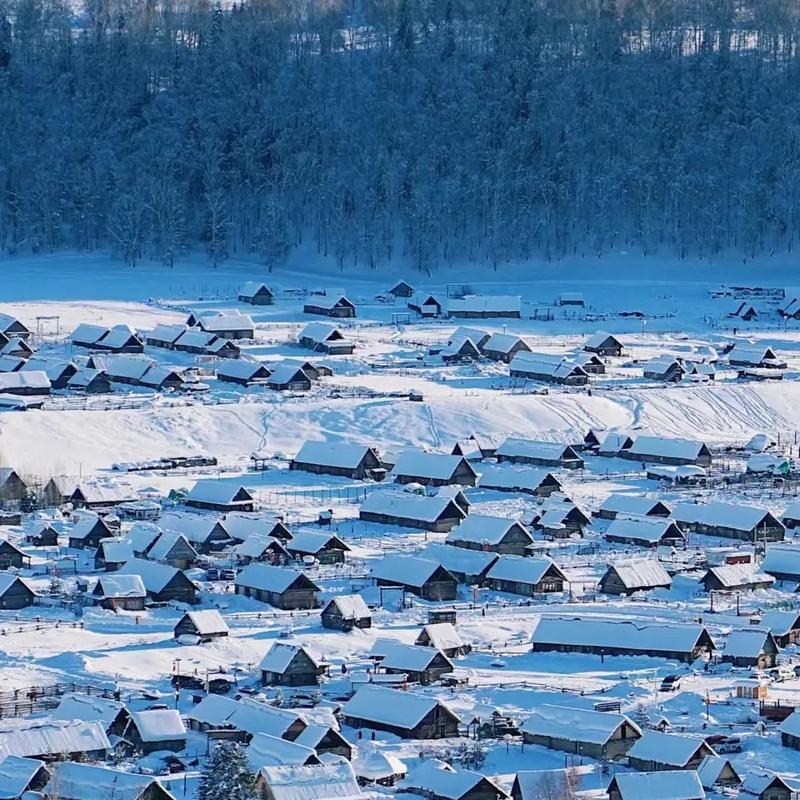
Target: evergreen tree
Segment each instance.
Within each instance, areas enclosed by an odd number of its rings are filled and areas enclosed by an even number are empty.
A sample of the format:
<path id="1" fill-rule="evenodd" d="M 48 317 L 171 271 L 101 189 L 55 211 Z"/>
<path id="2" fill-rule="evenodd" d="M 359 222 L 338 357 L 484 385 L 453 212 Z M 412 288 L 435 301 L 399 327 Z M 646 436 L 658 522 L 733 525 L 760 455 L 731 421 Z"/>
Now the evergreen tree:
<path id="1" fill-rule="evenodd" d="M 217 745 L 202 772 L 198 793 L 198 800 L 258 800 L 255 785 L 256 776 L 250 768 L 244 748 L 240 744 L 233 742 L 224 742 Z"/>

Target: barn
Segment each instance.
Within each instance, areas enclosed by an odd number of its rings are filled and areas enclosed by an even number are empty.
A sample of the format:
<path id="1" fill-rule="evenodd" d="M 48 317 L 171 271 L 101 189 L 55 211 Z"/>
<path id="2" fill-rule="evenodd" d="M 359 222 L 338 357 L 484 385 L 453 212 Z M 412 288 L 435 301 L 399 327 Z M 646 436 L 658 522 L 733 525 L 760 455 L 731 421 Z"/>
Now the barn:
<path id="1" fill-rule="evenodd" d="M 376 449 L 365 445 L 320 441 L 306 441 L 290 464 L 290 470 L 300 470 L 317 474 L 327 474 L 359 480 L 384 476 L 383 465 Z"/>
<path id="2" fill-rule="evenodd" d="M 563 592 L 567 578 L 551 559 L 545 558 L 524 557 L 512 555 L 501 555 L 494 563 L 487 573 L 486 582 L 493 590 L 526 596 Z"/>
<path id="3" fill-rule="evenodd" d="M 600 591 L 605 594 L 628 596 L 640 591 L 647 591 L 658 588 L 670 589 L 672 581 L 669 575 L 656 558 L 634 558 L 614 562 L 609 565 L 599 582 Z"/>
<path id="4" fill-rule="evenodd" d="M 284 610 L 319 608 L 320 603 L 318 597 L 319 587 L 303 573 L 292 570 L 260 563 L 251 563 L 235 577 L 235 592 L 240 595 L 254 599 Z"/>
<path id="5" fill-rule="evenodd" d="M 457 580 L 449 571 L 436 561 L 414 556 L 400 556 L 388 555 L 373 564 L 370 574 L 377 585 L 399 587 L 424 599 L 437 601 L 454 600 L 457 595 Z"/>
<path id="6" fill-rule="evenodd" d="M 509 437 L 497 449 L 495 455 L 499 462 L 505 462 L 571 469 L 579 469 L 584 467 L 584 460 L 571 445 L 554 442 L 540 441 Z"/>
<path id="7" fill-rule="evenodd" d="M 254 305 L 272 305 L 275 301 L 274 292 L 264 283 L 255 281 L 246 282 L 239 290 L 238 297 L 238 301 Z"/>
<path id="8" fill-rule="evenodd" d="M 337 318 L 352 318 L 356 317 L 356 306 L 344 295 L 333 295 L 312 295 L 310 299 L 304 305 L 303 309 L 304 313 L 320 315 Z"/>
<path id="9" fill-rule="evenodd" d="M 359 518 L 363 521 L 372 522 L 404 528 L 410 528 L 441 532 L 448 531 L 463 520 L 468 515 L 455 500 L 445 496 L 430 497 L 409 492 L 383 491 L 375 491 L 368 494 L 359 509 Z"/>
<path id="10" fill-rule="evenodd" d="M 502 554 L 526 555 L 526 548 L 534 542 L 533 537 L 525 526 L 515 520 L 499 517 L 471 514 L 449 533 L 445 542 L 451 545 L 469 549 L 490 551 Z"/>

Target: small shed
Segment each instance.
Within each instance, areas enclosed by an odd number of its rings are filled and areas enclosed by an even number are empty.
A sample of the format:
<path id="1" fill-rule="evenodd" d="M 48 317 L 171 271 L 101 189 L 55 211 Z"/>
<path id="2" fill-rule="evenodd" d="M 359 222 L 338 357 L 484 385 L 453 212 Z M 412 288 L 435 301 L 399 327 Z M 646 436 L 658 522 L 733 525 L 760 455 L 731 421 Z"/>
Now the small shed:
<path id="1" fill-rule="evenodd" d="M 542 594 L 563 592 L 567 578 L 550 558 L 523 557 L 511 555 L 501 555 L 494 563 L 487 573 L 486 582 L 493 590 L 528 596 Z"/>
<path id="2" fill-rule="evenodd" d="M 280 642 L 275 642 L 267 652 L 260 664 L 261 682 L 263 686 L 309 686 L 318 684 L 320 676 L 326 673 L 328 667 L 311 654 L 307 648 L 302 645 Z"/>
<path id="3" fill-rule="evenodd" d="M 363 629 L 372 627 L 372 614 L 364 600 L 360 595 L 336 595 L 326 603 L 321 612 L 321 620 L 323 627 L 347 632 L 356 628 Z"/>
<path id="4" fill-rule="evenodd" d="M 185 749 L 187 732 L 179 712 L 175 709 L 150 709 L 130 712 L 130 722 L 125 736 L 134 746 L 138 750 L 145 754 L 160 751 L 166 751 L 179 752 Z"/>
<path id="5" fill-rule="evenodd" d="M 604 331 L 598 331 L 587 339 L 583 347 L 585 351 L 608 357 L 608 356 L 621 357 L 623 350 L 623 346 L 620 340 L 614 335 Z"/>
<path id="6" fill-rule="evenodd" d="M 319 587 L 302 572 L 255 562 L 245 567 L 235 578 L 235 593 L 275 606 L 285 610 L 318 608 L 320 604 L 318 599 Z"/>
<path id="7" fill-rule="evenodd" d="M 35 601 L 35 594 L 31 588 L 24 580 L 10 573 L 0 573 L 0 609 L 5 610 L 16 610 L 31 606 Z"/>
<path id="8" fill-rule="evenodd" d="M 610 563 L 599 583 L 600 591 L 607 594 L 628 596 L 640 591 L 648 591 L 658 588 L 670 588 L 672 582 L 669 575 L 656 558 L 636 558 Z"/>
<path id="9" fill-rule="evenodd" d="M 238 296 L 238 301 L 254 305 L 274 305 L 275 299 L 273 291 L 264 283 L 256 281 L 248 281 L 240 288 Z"/>
<path id="10" fill-rule="evenodd" d="M 229 633 L 229 627 L 218 610 L 214 609 L 206 609 L 186 612 L 174 628 L 174 638 L 179 638 L 184 635 L 196 636 L 200 642 L 208 642 L 218 638 L 228 637 Z"/>

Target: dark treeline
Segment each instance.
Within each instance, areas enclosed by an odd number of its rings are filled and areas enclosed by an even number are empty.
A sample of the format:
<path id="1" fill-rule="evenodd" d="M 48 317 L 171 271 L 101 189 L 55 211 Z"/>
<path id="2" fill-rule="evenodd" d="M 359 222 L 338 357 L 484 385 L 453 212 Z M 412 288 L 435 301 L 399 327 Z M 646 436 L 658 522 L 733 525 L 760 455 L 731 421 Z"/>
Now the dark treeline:
<path id="1" fill-rule="evenodd" d="M 259 0 L 223 8 L 197 0 L 90 0 L 78 11 L 65 0 L 0 0 L 0 253 L 112 247 L 121 258 L 156 257 L 169 264 L 186 249 L 203 247 L 215 263 L 234 254 L 256 253 L 272 266 L 303 241 L 346 264 L 377 266 L 402 256 L 424 270 L 455 260 L 502 262 L 534 256 L 552 258 L 624 248 L 709 256 L 731 248 L 746 256 L 790 249 L 800 235 L 800 12 L 796 0 L 361 0 Z"/>

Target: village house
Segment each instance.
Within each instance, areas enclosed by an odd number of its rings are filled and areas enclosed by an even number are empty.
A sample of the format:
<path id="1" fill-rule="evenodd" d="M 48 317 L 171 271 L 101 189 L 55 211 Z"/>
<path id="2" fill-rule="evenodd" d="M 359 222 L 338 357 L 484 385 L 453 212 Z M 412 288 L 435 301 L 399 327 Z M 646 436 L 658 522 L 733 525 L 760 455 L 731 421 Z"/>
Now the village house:
<path id="1" fill-rule="evenodd" d="M 499 556 L 496 552 L 480 550 L 472 550 L 435 542 L 419 554 L 423 557 L 437 562 L 453 575 L 459 583 L 469 586 L 484 586 L 486 582 L 486 575 Z"/>
<path id="2" fill-rule="evenodd" d="M 28 492 L 28 487 L 13 467 L 0 467 L 0 501 L 4 502 L 18 500 L 22 500 Z"/>
<path id="3" fill-rule="evenodd" d="M 264 283 L 255 281 L 248 281 L 240 289 L 238 295 L 239 302 L 262 306 L 274 304 L 275 300 L 273 291 Z"/>
<path id="4" fill-rule="evenodd" d="M 404 739 L 435 739 L 450 738 L 458 735 L 460 720 L 446 705 L 432 696 L 394 690 L 374 685 L 365 685 L 342 707 L 342 716 L 344 724 L 357 729 L 365 728 L 394 734 Z"/>
<path id="5" fill-rule="evenodd" d="M 377 477 L 382 478 L 384 474 L 384 468 L 376 449 L 365 445 L 329 442 L 325 441 L 306 441 L 289 465 L 291 470 L 300 470 L 317 474 L 327 474 L 361 480 Z"/>
<path id="6" fill-rule="evenodd" d="M 136 501 L 138 498 L 137 494 L 129 484 L 112 481 L 99 482 L 95 481 L 84 481 L 74 484 L 67 498 L 74 508 L 98 510 L 107 510 L 122 503 Z"/>
<path id="7" fill-rule="evenodd" d="M 162 751 L 180 752 L 185 749 L 187 732 L 178 710 L 174 709 L 159 708 L 130 712 L 130 721 L 124 737 L 133 744 L 135 749 L 146 755 L 153 752 Z"/>
<path id="8" fill-rule="evenodd" d="M 72 378 L 78 373 L 78 367 L 70 361 L 64 360 L 49 359 L 38 356 L 34 356 L 26 361 L 19 370 L 24 371 L 36 370 L 45 372 L 51 384 L 51 388 L 55 390 L 61 390 L 68 387 Z"/>
<path id="9" fill-rule="evenodd" d="M 12 755 L 0 757 L 0 796 L 5 800 L 19 800 L 23 797 L 35 797 L 44 789 L 49 779 L 49 773 L 43 761 Z"/>
<path id="10" fill-rule="evenodd" d="M 354 760 L 352 766 L 358 782 L 360 786 L 375 785 L 389 787 L 395 786 L 398 781 L 403 779 L 407 773 L 406 765 L 392 754 L 374 747 L 367 750 L 359 749 L 359 754 Z"/>
<path id="11" fill-rule="evenodd" d="M 449 300 L 447 313 L 449 317 L 470 319 L 511 318 L 521 318 L 521 298 L 517 296 L 483 295 L 468 295 L 461 298 L 453 298 Z"/>
<path id="12" fill-rule="evenodd" d="M 417 313 L 420 317 L 427 318 L 431 318 L 438 317 L 442 314 L 443 304 L 435 295 L 423 293 L 416 293 L 407 301 L 407 307 L 411 310 Z"/>
<path id="13" fill-rule="evenodd" d="M 669 798 L 669 800 L 705 800 L 706 795 L 696 772 L 692 770 L 616 773 L 607 787 L 608 800 L 652 800 L 656 798 Z"/>
<path id="14" fill-rule="evenodd" d="M 253 535 L 260 535 L 274 538 L 284 542 L 291 538 L 291 533 L 284 523 L 282 517 L 271 514 L 254 514 L 243 512 L 233 512 L 225 515 L 224 520 L 225 528 L 234 541 L 243 542 Z"/>
<path id="15" fill-rule="evenodd" d="M 119 574 L 132 575 L 140 575 L 148 597 L 155 602 L 177 601 L 194 605 L 198 602 L 196 585 L 180 570 L 168 565 L 137 558 L 132 558 L 119 570 Z"/>
<path id="16" fill-rule="evenodd" d="M 652 548 L 660 546 L 677 546 L 684 547 L 686 543 L 686 536 L 674 520 L 660 517 L 626 517 L 618 516 L 611 521 L 603 537 L 610 542 Z"/>
<path id="17" fill-rule="evenodd" d="M 800 750 L 800 712 L 794 711 L 791 715 L 786 718 L 780 725 L 778 729 L 781 735 L 781 742 L 782 746 L 796 750 Z"/>
<path id="18" fill-rule="evenodd" d="M 133 574 L 129 575 L 122 575 L 118 574 L 106 575 L 99 577 L 92 591 L 93 596 L 101 607 L 110 610 L 140 611 L 144 610 L 147 593 L 141 576 Z"/>
<path id="19" fill-rule="evenodd" d="M 669 575 L 656 558 L 636 558 L 611 563 L 599 582 L 600 591 L 605 594 L 628 596 L 638 591 L 647 591 L 658 588 L 670 588 L 672 582 Z"/>
<path id="20" fill-rule="evenodd" d="M 505 462 L 571 469 L 579 469 L 584 467 L 584 461 L 572 446 L 560 443 L 508 437 L 497 449 L 495 455 L 499 462 Z"/>
<path id="21" fill-rule="evenodd" d="M 780 518 L 782 522 L 787 529 L 793 529 L 800 526 L 800 502 L 791 502 L 786 508 Z"/>
<path id="22" fill-rule="evenodd" d="M 114 353 L 142 353 L 144 349 L 144 338 L 131 327 L 123 324 L 117 325 L 110 328 L 91 324 L 80 324 L 71 335 L 70 339 L 72 344 L 78 347 Z"/>
<path id="23" fill-rule="evenodd" d="M 368 656 L 375 664 L 375 673 L 402 675 L 408 682 L 426 685 L 439 681 L 443 675 L 453 672 L 454 667 L 449 658 L 435 648 L 431 647 L 403 644 L 393 639 L 377 639 Z"/>
<path id="24" fill-rule="evenodd" d="M 114 534 L 104 519 L 93 514 L 83 514 L 79 520 L 69 531 L 68 535 L 69 547 L 75 549 L 98 548 L 102 539 L 113 538 Z"/>
<path id="25" fill-rule="evenodd" d="M 761 615 L 761 627 L 769 629 L 779 647 L 783 648 L 800 641 L 800 612 L 796 611 L 768 610 Z"/>
<path id="26" fill-rule="evenodd" d="M 718 755 L 708 755 L 701 761 L 696 770 L 702 785 L 706 790 L 737 789 L 743 781 L 730 761 Z"/>
<path id="27" fill-rule="evenodd" d="M 27 533 L 26 532 L 25 539 L 26 544 L 35 547 L 54 547 L 58 546 L 58 532 L 50 523 L 40 523 Z"/>
<path id="28" fill-rule="evenodd" d="M 153 329 L 146 334 L 146 345 L 160 347 L 166 349 L 173 349 L 178 339 L 190 329 L 186 324 L 157 324 Z"/>
<path id="29" fill-rule="evenodd" d="M 548 558 L 538 558 L 509 555 L 501 555 L 487 571 L 486 582 L 489 587 L 497 591 L 528 596 L 550 593 L 564 592 L 564 584 L 569 581 L 562 571 Z"/>
<path id="30" fill-rule="evenodd" d="M 466 655 L 472 650 L 471 645 L 464 642 L 461 636 L 453 624 L 449 622 L 441 622 L 424 625 L 414 644 L 419 646 L 435 648 L 449 658 Z"/>
<path id="31" fill-rule="evenodd" d="M 306 731 L 309 726 L 296 710 L 282 708 L 243 696 L 237 700 L 221 695 L 207 694 L 187 712 L 186 717 L 190 730 L 204 732 L 216 730 L 229 732 L 234 739 L 238 733 L 240 738 L 245 741 L 261 734 L 265 734 L 291 741 L 295 741 Z"/>
<path id="32" fill-rule="evenodd" d="M 366 795 L 360 791 L 351 764 L 345 761 L 333 761 L 319 765 L 284 765 L 264 766 L 260 768 L 256 777 L 255 794 L 261 800 L 319 800 L 366 800 Z"/>
<path id="33" fill-rule="evenodd" d="M 727 360 L 731 367 L 746 367 L 766 369 L 785 369 L 787 365 L 784 359 L 778 356 L 774 349 L 769 346 L 740 341 L 735 343 L 733 347 L 727 352 Z"/>
<path id="34" fill-rule="evenodd" d="M 714 643 L 703 625 L 695 623 L 650 623 L 643 620 L 541 616 L 532 634 L 532 648 L 534 652 L 590 653 L 600 656 L 625 655 L 643 655 L 681 661 L 689 663 L 703 656 L 710 656 L 715 650 Z"/>
<path id="35" fill-rule="evenodd" d="M 486 550 L 502 554 L 526 555 L 526 549 L 534 540 L 528 529 L 516 520 L 490 516 L 471 514 L 448 533 L 446 542 L 453 546 L 476 550 Z"/>
<path id="36" fill-rule="evenodd" d="M 24 396 L 42 396 L 49 395 L 51 391 L 51 382 L 44 371 L 32 370 L 28 371 L 8 372 L 0 372 L 0 393 Z"/>
<path id="37" fill-rule="evenodd" d="M 285 610 L 318 608 L 320 604 L 318 599 L 319 587 L 302 572 L 255 562 L 245 567 L 235 578 L 235 593 Z"/>
<path id="38" fill-rule="evenodd" d="M 247 757 L 251 764 L 264 766 L 273 765 L 317 765 L 322 763 L 313 749 L 288 740 L 266 734 L 260 733 L 253 736 L 247 748 Z"/>
<path id="39" fill-rule="evenodd" d="M 622 452 L 628 450 L 633 445 L 634 437 L 628 433 L 615 431 L 609 431 L 600 435 L 597 444 L 595 448 L 598 455 L 605 457 L 619 457 Z"/>
<path id="40" fill-rule="evenodd" d="M 561 490 L 562 486 L 559 480 L 548 470 L 524 467 L 502 466 L 489 465 L 482 468 L 479 478 L 479 488 L 499 491 L 516 492 L 539 497 L 547 497 L 553 493 Z"/>
<path id="41" fill-rule="evenodd" d="M 222 338 L 235 340 L 240 339 L 253 339 L 255 335 L 255 326 L 250 316 L 241 314 L 238 310 L 230 309 L 223 312 L 211 312 L 197 316 L 192 314 L 187 321 L 188 325 L 198 327 L 202 332 L 210 333 Z"/>
<path id="42" fill-rule="evenodd" d="M 191 568 L 198 559 L 198 553 L 183 533 L 173 530 L 169 530 L 158 534 L 156 539 L 149 544 L 144 553 L 148 559 L 160 562 L 181 570 Z M 135 555 L 141 555 L 141 553 L 135 551 Z"/>
<path id="43" fill-rule="evenodd" d="M 388 294 L 395 298 L 408 298 L 413 296 L 415 292 L 413 286 L 404 280 L 400 280 L 388 290 Z"/>
<path id="44" fill-rule="evenodd" d="M 522 352 L 530 352 L 530 347 L 523 339 L 516 335 L 503 333 L 493 333 L 481 348 L 482 354 L 489 359 L 506 363 L 510 363 L 516 354 Z"/>
<path id="45" fill-rule="evenodd" d="M 233 552 L 240 565 L 246 565 L 252 562 L 265 562 L 277 566 L 289 561 L 291 557 L 282 540 L 256 532 L 250 536 L 243 542 L 236 545 Z"/>
<path id="46" fill-rule="evenodd" d="M 268 387 L 276 391 L 310 391 L 312 383 L 312 378 L 302 367 L 291 363 L 281 363 L 272 372 L 267 381 Z"/>
<path id="47" fill-rule="evenodd" d="M 758 317 L 758 312 L 755 306 L 745 301 L 741 301 L 737 305 L 728 315 L 730 317 L 739 319 L 748 322 L 756 320 Z"/>
<path id="48" fill-rule="evenodd" d="M 403 783 L 403 792 L 412 792 L 428 800 L 506 800 L 508 794 L 493 780 L 478 772 L 459 768 L 434 760 L 428 760 L 410 772 Z"/>
<path id="49" fill-rule="evenodd" d="M 26 364 L 26 360 L 19 356 L 6 355 L 0 354 L 0 373 L 11 373 L 20 371 Z"/>
<path id="50" fill-rule="evenodd" d="M 322 626 L 326 628 L 348 632 L 356 628 L 363 629 L 372 627 L 372 613 L 363 599 L 360 595 L 354 594 L 352 595 L 337 595 L 333 597 L 326 603 L 321 612 L 321 618 Z"/>
<path id="51" fill-rule="evenodd" d="M 643 462 L 673 465 L 685 465 L 710 466 L 712 459 L 711 452 L 706 444 L 697 441 L 645 435 L 638 435 L 630 447 L 621 451 L 619 455 L 624 458 Z"/>
<path id="52" fill-rule="evenodd" d="M 470 337 L 464 337 L 453 341 L 443 348 L 438 350 L 438 354 L 444 363 L 449 364 L 461 364 L 479 360 L 482 354 L 475 342 Z M 433 350 L 431 354 L 435 354 Z"/>
<path id="53" fill-rule="evenodd" d="M 111 382 L 105 374 L 99 370 L 87 367 L 83 367 L 76 370 L 75 374 L 70 377 L 67 383 L 67 388 L 76 391 L 80 391 L 87 394 L 106 394 L 112 391 Z"/>
<path id="54" fill-rule="evenodd" d="M 603 502 L 597 511 L 592 515 L 604 519 L 614 520 L 617 516 L 626 517 L 640 517 L 644 516 L 666 518 L 671 516 L 671 509 L 660 500 L 638 495 L 611 493 Z"/>
<path id="55" fill-rule="evenodd" d="M 534 529 L 542 532 L 543 536 L 550 539 L 567 538 L 573 535 L 583 536 L 585 528 L 590 524 L 591 520 L 587 514 L 566 497 L 559 497 L 554 494 L 542 506 L 540 512 L 535 513 L 532 520 Z"/>
<path id="56" fill-rule="evenodd" d="M 359 508 L 359 518 L 363 521 L 395 526 L 439 532 L 446 532 L 466 518 L 466 512 L 452 498 L 438 496 L 430 497 L 409 492 L 383 491 L 377 491 L 369 493 Z"/>
<path id="57" fill-rule="evenodd" d="M 36 597 L 35 593 L 25 581 L 15 575 L 8 573 L 0 573 L 0 610 L 18 610 L 33 605 Z"/>
<path id="58" fill-rule="evenodd" d="M 343 295 L 332 294 L 330 295 L 315 295 L 311 296 L 304 305 L 303 309 L 304 313 L 327 316 L 337 318 L 356 318 L 356 305 Z"/>
<path id="59" fill-rule="evenodd" d="M 676 358 L 669 356 L 663 356 L 651 359 L 642 364 L 643 376 L 645 379 L 668 383 L 680 382 L 687 371 L 681 361 Z"/>
<path id="60" fill-rule="evenodd" d="M 441 486 L 451 484 L 456 484 L 464 486 L 475 486 L 477 482 L 477 474 L 464 457 L 420 451 L 405 451 L 399 455 L 395 463 L 391 474 L 395 481 L 402 484 L 411 483 L 433 486 Z"/>
<path id="61" fill-rule="evenodd" d="M 779 648 L 769 629 L 751 627 L 750 628 L 731 631 L 726 638 L 724 648 L 719 659 L 724 663 L 730 663 L 737 667 L 754 667 L 758 669 L 768 669 L 776 666 Z"/>
<path id="62" fill-rule="evenodd" d="M 554 769 L 520 770 L 516 773 L 511 789 L 511 800 L 542 800 L 543 795 L 549 795 L 551 791 L 558 793 L 555 797 L 570 796 L 577 798 L 587 798 L 590 794 L 596 794 L 599 776 L 597 768 L 591 764 Z M 602 792 L 604 800 L 606 794 Z"/>
<path id="63" fill-rule="evenodd" d="M 329 666 L 321 662 L 302 645 L 280 642 L 275 642 L 267 652 L 260 663 L 261 681 L 262 686 L 303 686 L 318 685 L 320 676 L 326 673 Z"/>
<path id="64" fill-rule="evenodd" d="M 717 755 L 713 749 L 701 737 L 694 737 L 684 734 L 672 734 L 649 729 L 645 729 L 642 735 L 628 752 L 628 763 L 630 767 L 643 772 L 680 769 L 685 770 L 695 770 L 705 757 Z"/>
<path id="65" fill-rule="evenodd" d="M 498 445 L 502 439 L 492 434 L 483 434 L 473 433 L 466 438 L 458 440 L 451 451 L 451 455 L 458 455 L 463 457 L 472 462 L 494 457 L 495 452 Z"/>
<path id="66" fill-rule="evenodd" d="M 325 353 L 329 355 L 350 355 L 354 352 L 355 346 L 353 342 L 347 339 L 340 329 L 332 325 L 315 321 L 305 326 L 298 336 L 298 342 L 300 346 L 315 352 Z"/>
<path id="67" fill-rule="evenodd" d="M 88 800 L 87 791 L 91 792 L 91 797 L 123 800 L 175 800 L 174 795 L 165 788 L 158 779 L 150 775 L 119 770 L 100 765 L 65 762 L 55 767 L 49 781 L 43 789 L 42 797 L 46 800 Z"/>
<path id="68" fill-rule="evenodd" d="M 521 351 L 515 354 L 510 362 L 509 374 L 513 378 L 537 381 L 562 385 L 581 386 L 587 385 L 589 381 L 589 374 L 582 365 L 571 357 Z"/>
<path id="69" fill-rule="evenodd" d="M 216 372 L 217 379 L 224 382 L 233 383 L 245 387 L 254 385 L 265 384 L 268 380 L 271 374 L 270 370 L 261 362 L 239 359 L 241 360 L 230 360 L 217 365 Z"/>
<path id="70" fill-rule="evenodd" d="M 100 722 L 108 736 L 122 736 L 128 724 L 130 716 L 123 702 L 111 697 L 107 697 L 77 693 L 69 693 L 62 697 L 57 707 L 52 713 L 52 719 L 67 721 L 76 720 Z"/>
<path id="71" fill-rule="evenodd" d="M 771 512 L 755 506 L 739 505 L 720 502 L 713 502 L 705 504 L 688 503 L 678 504 L 673 511 L 673 518 L 682 528 L 696 533 L 753 542 L 775 542 L 784 540 L 785 529 L 783 525 Z"/>
<path id="72" fill-rule="evenodd" d="M 761 565 L 762 571 L 773 576 L 779 581 L 785 581 L 800 582 L 800 547 L 794 544 L 779 544 L 768 547 L 764 560 Z"/>
<path id="73" fill-rule="evenodd" d="M 24 725 L 0 731 L 0 753 L 41 760 L 48 763 L 65 760 L 76 761 L 94 761 L 104 759 L 111 749 L 111 745 L 102 723 L 96 721 L 43 719 L 45 720 L 27 720 Z"/>
<path id="74" fill-rule="evenodd" d="M 427 600 L 454 600 L 457 595 L 457 582 L 454 576 L 436 561 L 414 556 L 404 556 L 388 555 L 375 562 L 372 566 L 370 574 L 377 586 L 388 586 L 399 587 L 410 593 Z"/>
<path id="75" fill-rule="evenodd" d="M 229 628 L 219 611 L 215 609 L 205 609 L 186 612 L 173 629 L 173 636 L 177 639 L 185 635 L 196 637 L 202 643 L 229 636 Z"/>
<path id="76" fill-rule="evenodd" d="M 0 538 L 0 569 L 17 568 L 22 568 L 23 566 L 30 566 L 30 557 L 9 540 L 5 538 Z"/>
<path id="77" fill-rule="evenodd" d="M 8 338 L 16 337 L 26 339 L 31 336 L 31 332 L 27 326 L 18 319 L 8 314 L 0 313 L 0 332 Z"/>
<path id="78" fill-rule="evenodd" d="M 726 564 L 721 566 L 710 567 L 700 580 L 705 591 L 747 591 L 770 588 L 774 584 L 775 580 L 772 576 L 758 570 L 754 564 Z"/>
<path id="79" fill-rule="evenodd" d="M 285 544 L 285 548 L 293 559 L 300 560 L 311 557 L 321 564 L 341 564 L 345 563 L 347 553 L 351 552 L 351 548 L 338 536 L 331 531 L 323 532 L 302 529 L 295 532 L 290 540 Z"/>
<path id="80" fill-rule="evenodd" d="M 181 533 L 196 552 L 205 554 L 220 551 L 232 543 L 232 539 L 225 525 L 224 519 L 196 513 L 189 513 L 177 511 L 164 514 L 159 520 L 159 527 L 164 531 Z"/>
<path id="81" fill-rule="evenodd" d="M 754 795 L 760 800 L 796 800 L 800 795 L 800 781 L 792 777 L 782 775 L 772 772 L 751 772 L 746 776 L 742 786 L 742 791 L 747 794 Z"/>
<path id="82" fill-rule="evenodd" d="M 623 350 L 623 346 L 620 340 L 612 334 L 602 331 L 598 331 L 587 339 L 583 347 L 585 351 L 597 354 L 606 357 L 621 357 Z"/>
<path id="83" fill-rule="evenodd" d="M 525 743 L 539 745 L 550 749 L 583 755 L 593 758 L 614 759 L 624 756 L 635 742 L 642 736 L 642 731 L 631 719 L 621 714 L 546 704 L 536 706 L 520 727 Z"/>
<path id="84" fill-rule="evenodd" d="M 127 540 L 119 538 L 109 538 L 101 540 L 95 553 L 94 561 L 95 569 L 102 569 L 106 571 L 115 571 L 134 556 L 132 545 Z"/>
<path id="85" fill-rule="evenodd" d="M 245 487 L 232 482 L 221 480 L 198 480 L 188 494 L 185 503 L 190 507 L 227 513 L 235 511 L 242 511 L 253 512 L 255 505 L 255 498 Z"/>

